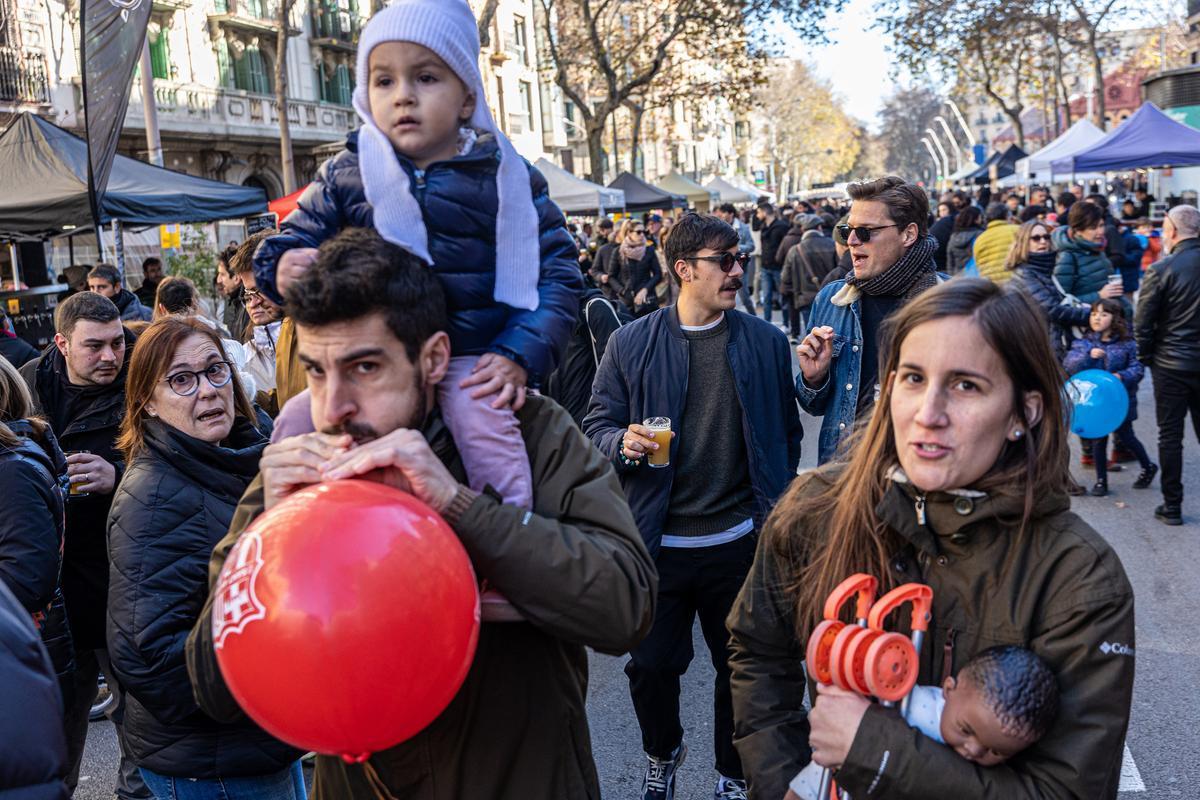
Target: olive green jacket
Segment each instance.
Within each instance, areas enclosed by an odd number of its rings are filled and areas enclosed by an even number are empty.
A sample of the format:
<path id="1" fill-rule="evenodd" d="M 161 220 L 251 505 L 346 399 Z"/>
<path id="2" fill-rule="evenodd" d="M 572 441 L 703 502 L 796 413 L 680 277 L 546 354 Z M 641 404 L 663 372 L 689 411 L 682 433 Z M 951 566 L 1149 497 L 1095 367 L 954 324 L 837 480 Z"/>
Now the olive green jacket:
<path id="1" fill-rule="evenodd" d="M 483 624 L 474 661 L 462 688 L 447 709 L 415 738 L 372 757 L 369 762 L 392 796 L 404 800 L 456 800 L 463 798 L 530 800 L 596 800 L 600 797 L 585 710 L 588 647 L 611 654 L 625 653 L 644 637 L 652 622 L 657 576 L 610 463 L 584 437 L 565 410 L 547 398 L 531 397 L 517 414 L 531 464 L 535 497 L 533 513 L 501 503 L 486 493 L 477 498 L 454 527 L 479 576 L 509 599 L 528 621 Z M 187 640 L 188 667 L 197 701 L 213 718 L 228 720 L 241 715 L 219 671 L 212 648 L 211 597 Z M 377 797 L 361 765 L 346 765 L 339 757 L 317 757 L 315 800 Z M 237 538 L 263 508 L 261 474 L 244 494 L 226 538 L 216 547 L 210 565 L 210 587 Z M 425 432 L 436 454 L 460 480 L 466 480 L 454 444 L 439 418 Z"/>
<path id="2" fill-rule="evenodd" d="M 1041 741 L 999 767 L 982 768 L 908 726 L 895 710 L 874 705 L 867 711 L 837 780 L 856 800 L 938 798 L 945 800 L 1052 798 L 1116 798 L 1134 680 L 1134 596 L 1119 559 L 1102 538 L 1071 511 L 1067 496 L 1046 492 L 1036 501 L 1035 520 L 1019 535 L 1022 500 L 935 493 L 925 496 L 925 525 L 919 524 L 915 489 L 893 480 L 875 512 L 908 543 L 891 560 L 894 583 L 921 582 L 933 587 L 933 619 L 920 658 L 919 684 L 938 685 L 981 650 L 1001 644 L 1020 644 L 1041 656 L 1057 676 L 1062 701 L 1056 723 Z M 755 799 L 780 800 L 790 779 L 810 760 L 803 660 L 808 631 L 797 639 L 794 608 L 782 590 L 797 568 L 774 547 L 786 533 L 765 525 L 754 565 L 729 616 L 735 739 Z M 831 480 L 835 466 L 799 477 L 802 493 L 817 492 Z M 900 612 L 901 624 L 894 629 L 907 634 L 908 613 Z"/>

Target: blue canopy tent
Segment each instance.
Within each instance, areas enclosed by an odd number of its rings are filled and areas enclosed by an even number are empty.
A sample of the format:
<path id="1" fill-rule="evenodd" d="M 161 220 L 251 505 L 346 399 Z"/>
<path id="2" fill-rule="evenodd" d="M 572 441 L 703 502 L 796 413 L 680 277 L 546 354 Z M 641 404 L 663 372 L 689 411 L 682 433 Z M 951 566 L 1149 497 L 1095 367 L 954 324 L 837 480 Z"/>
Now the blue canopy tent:
<path id="1" fill-rule="evenodd" d="M 92 221 L 88 196 L 86 141 L 33 114 L 21 113 L 0 136 L 0 237 L 7 239 L 37 239 L 57 235 L 68 229 L 91 227 Z M 232 185 L 166 169 L 118 154 L 114 161 L 107 189 L 99 206 L 102 224 L 113 220 L 132 225 L 154 225 L 168 223 L 194 223 L 241 218 L 267 211 L 267 199 L 262 189 Z"/>
<path id="2" fill-rule="evenodd" d="M 966 176 L 963 180 L 980 184 L 986 184 L 992 179 L 991 168 L 996 167 L 995 179 L 1004 178 L 1015 174 L 1017 161 L 1027 156 L 1026 152 L 1014 143 L 1002 152 L 996 151 L 977 169 Z"/>
<path id="3" fill-rule="evenodd" d="M 1152 103 L 1146 102 L 1121 125 L 1090 147 L 1052 162 L 1052 169 L 1057 174 L 1087 172 L 1109 172 L 1145 168 L 1179 167 L 1200 165 L 1200 131 L 1170 118 Z"/>

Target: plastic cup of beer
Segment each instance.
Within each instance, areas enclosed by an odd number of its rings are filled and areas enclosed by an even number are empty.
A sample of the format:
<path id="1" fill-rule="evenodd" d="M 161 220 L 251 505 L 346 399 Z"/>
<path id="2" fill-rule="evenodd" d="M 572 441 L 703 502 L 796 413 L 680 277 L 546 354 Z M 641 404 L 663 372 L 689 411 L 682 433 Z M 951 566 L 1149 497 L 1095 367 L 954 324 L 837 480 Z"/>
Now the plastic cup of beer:
<path id="1" fill-rule="evenodd" d="M 82 483 L 70 482 L 68 476 L 68 484 L 64 487 L 68 497 L 72 498 L 89 496 L 90 492 L 81 490 Z M 75 450 L 73 451 L 65 451 L 63 455 L 68 456 L 79 454 L 90 454 L 89 450 Z"/>
<path id="2" fill-rule="evenodd" d="M 652 417 L 644 420 L 642 424 L 650 432 L 646 435 L 659 445 L 659 449 L 650 451 L 647 458 L 649 466 L 653 468 L 662 468 L 670 465 L 670 447 L 673 436 L 670 419 L 665 417 Z"/>

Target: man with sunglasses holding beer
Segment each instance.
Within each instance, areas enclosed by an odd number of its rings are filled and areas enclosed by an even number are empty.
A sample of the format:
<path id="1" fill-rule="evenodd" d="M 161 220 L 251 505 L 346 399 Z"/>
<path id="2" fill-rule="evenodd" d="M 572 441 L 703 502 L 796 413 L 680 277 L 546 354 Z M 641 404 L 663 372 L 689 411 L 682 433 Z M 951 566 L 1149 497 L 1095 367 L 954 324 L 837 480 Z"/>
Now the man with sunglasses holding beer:
<path id="1" fill-rule="evenodd" d="M 848 245 L 852 261 L 851 274 L 822 288 L 813 303 L 810 319 L 811 331 L 797 347 L 800 373 L 795 380 L 801 406 L 813 416 L 824 416 L 818 446 L 818 461 L 823 464 L 835 457 L 839 444 L 851 433 L 856 419 L 868 416 L 878 394 L 879 333 L 884 320 L 911 298 L 946 278 L 937 272 L 934 259 L 938 241 L 928 231 L 929 206 L 925 190 L 894 175 L 850 184 L 847 189 L 853 203 L 848 218 L 837 226 L 837 234 Z"/>
<path id="2" fill-rule="evenodd" d="M 655 311 L 613 333 L 597 373 L 583 430 L 612 462 L 660 576 L 653 630 L 632 652 L 626 671 L 648 761 L 642 789 L 643 800 L 670 800 L 674 795 L 675 771 L 687 753 L 679 717 L 680 680 L 692 657 L 692 628 L 697 615 L 716 671 L 714 735 L 715 765 L 719 775 L 714 797 L 735 800 L 746 798 L 741 762 L 734 748 L 725 618 L 753 560 L 758 528 L 795 473 L 802 437 L 786 336 L 768 322 L 734 309 L 749 254 L 740 253 L 738 232 L 715 216 L 687 214 L 672 228 L 664 243 L 665 259 L 679 294 L 678 304 Z"/>

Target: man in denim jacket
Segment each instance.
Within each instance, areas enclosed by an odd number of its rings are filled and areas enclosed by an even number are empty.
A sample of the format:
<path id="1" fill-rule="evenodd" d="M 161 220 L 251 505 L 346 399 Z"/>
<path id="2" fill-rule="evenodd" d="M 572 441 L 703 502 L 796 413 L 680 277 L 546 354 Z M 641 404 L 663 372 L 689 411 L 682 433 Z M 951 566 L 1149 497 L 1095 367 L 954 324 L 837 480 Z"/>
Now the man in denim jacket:
<path id="1" fill-rule="evenodd" d="M 818 444 L 818 461 L 823 464 L 834 457 L 840 442 L 850 433 L 857 418 L 868 416 L 878 392 L 878 361 L 880 329 L 885 319 L 911 298 L 942 280 L 933 261 L 938 242 L 928 233 L 929 201 L 923 189 L 894 175 L 879 179 L 849 184 L 848 191 L 853 202 L 847 222 L 837 227 L 850 249 L 853 270 L 845 279 L 834 281 L 824 287 L 814 300 L 810 318 L 811 331 L 797 348 L 801 373 L 795 378 L 800 404 L 811 415 L 824 417 Z"/>

